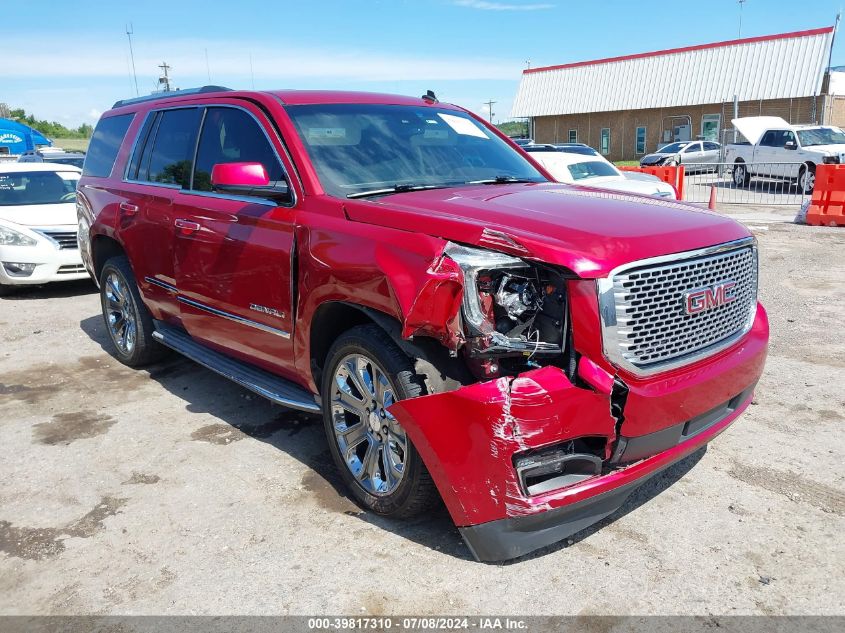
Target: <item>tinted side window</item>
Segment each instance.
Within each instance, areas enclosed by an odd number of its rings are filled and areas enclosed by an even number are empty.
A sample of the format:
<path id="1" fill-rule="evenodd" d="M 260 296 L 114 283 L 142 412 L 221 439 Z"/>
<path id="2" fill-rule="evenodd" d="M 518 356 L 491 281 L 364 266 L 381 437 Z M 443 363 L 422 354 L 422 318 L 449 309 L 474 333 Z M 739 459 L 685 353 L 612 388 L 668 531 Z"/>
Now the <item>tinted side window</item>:
<path id="1" fill-rule="evenodd" d="M 83 175 L 99 177 L 109 177 L 119 150 L 134 115 L 130 113 L 101 119 L 97 125 L 92 137 L 84 163 Z"/>
<path id="2" fill-rule="evenodd" d="M 767 131 L 762 138 L 759 144 L 763 146 L 773 147 L 777 145 L 776 141 L 775 141 L 777 133 L 776 131 Z"/>
<path id="3" fill-rule="evenodd" d="M 211 191 L 211 172 L 214 164 L 236 162 L 255 162 L 263 164 L 272 182 L 284 179 L 284 171 L 268 139 L 259 124 L 247 113 L 239 109 L 223 107 L 211 107 L 207 109 L 199 144 L 193 184 L 193 189 L 201 191 Z"/>
<path id="4" fill-rule="evenodd" d="M 192 163 L 200 112 L 198 108 L 167 110 L 161 112 L 157 128 L 151 137 L 152 147 L 148 165 L 142 160 L 139 179 L 157 183 L 174 184 L 184 187 L 189 186 Z M 151 145 L 149 139 L 147 145 Z"/>
<path id="5" fill-rule="evenodd" d="M 719 150 L 719 146 L 717 143 L 713 142 L 706 142 L 705 141 L 704 146 L 705 151 Z"/>
<path id="6" fill-rule="evenodd" d="M 157 126 L 160 113 L 153 112 L 147 118 L 137 138 L 134 151 L 129 163 L 126 175 L 128 180 L 138 180 L 140 170 L 142 163 L 144 166 L 144 178 L 147 173 L 146 168 L 149 163 L 149 156 L 152 144 L 151 139 L 153 135 L 152 133 Z M 142 162 L 142 155 L 144 159 Z"/>

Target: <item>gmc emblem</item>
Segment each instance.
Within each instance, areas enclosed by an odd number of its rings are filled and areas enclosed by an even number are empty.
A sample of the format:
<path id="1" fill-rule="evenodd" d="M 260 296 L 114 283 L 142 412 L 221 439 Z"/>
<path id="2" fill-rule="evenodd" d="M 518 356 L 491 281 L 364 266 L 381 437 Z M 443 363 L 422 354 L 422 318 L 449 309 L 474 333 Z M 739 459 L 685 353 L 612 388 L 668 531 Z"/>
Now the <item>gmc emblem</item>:
<path id="1" fill-rule="evenodd" d="M 736 283 L 732 280 L 727 280 L 707 287 L 696 289 L 686 292 L 683 296 L 685 312 L 690 315 L 695 315 L 710 309 L 724 305 L 736 300 L 735 289 Z"/>

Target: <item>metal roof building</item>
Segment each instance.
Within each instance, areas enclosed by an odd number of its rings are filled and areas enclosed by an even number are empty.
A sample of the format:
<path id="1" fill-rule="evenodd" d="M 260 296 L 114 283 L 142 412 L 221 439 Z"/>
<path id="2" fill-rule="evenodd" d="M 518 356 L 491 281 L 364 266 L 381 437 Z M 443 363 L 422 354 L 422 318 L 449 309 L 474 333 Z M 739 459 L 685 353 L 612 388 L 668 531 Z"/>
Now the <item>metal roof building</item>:
<path id="1" fill-rule="evenodd" d="M 835 30 L 834 26 L 811 30 L 735 40 L 561 65 L 526 69 L 523 73 L 511 115 L 532 119 L 535 139 L 540 142 L 560 142 L 576 140 L 593 145 L 612 158 L 633 158 L 665 142 L 703 138 L 719 142 L 735 113 L 745 117 L 757 114 L 782 116 L 794 123 L 828 120 L 834 117 L 834 103 L 824 98 L 828 94 L 826 76 Z"/>

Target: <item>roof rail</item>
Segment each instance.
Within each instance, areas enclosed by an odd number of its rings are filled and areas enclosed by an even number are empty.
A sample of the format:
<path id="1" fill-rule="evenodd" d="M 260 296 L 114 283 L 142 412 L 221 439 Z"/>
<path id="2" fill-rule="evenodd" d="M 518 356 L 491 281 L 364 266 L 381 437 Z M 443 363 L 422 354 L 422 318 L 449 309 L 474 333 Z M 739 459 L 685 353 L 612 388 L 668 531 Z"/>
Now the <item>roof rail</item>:
<path id="1" fill-rule="evenodd" d="M 229 91 L 233 89 L 215 85 L 207 85 L 201 87 L 172 91 L 155 93 L 134 98 L 123 99 L 115 102 L 112 108 L 116 108 L 128 105 L 146 102 L 164 98 L 186 95 Z"/>

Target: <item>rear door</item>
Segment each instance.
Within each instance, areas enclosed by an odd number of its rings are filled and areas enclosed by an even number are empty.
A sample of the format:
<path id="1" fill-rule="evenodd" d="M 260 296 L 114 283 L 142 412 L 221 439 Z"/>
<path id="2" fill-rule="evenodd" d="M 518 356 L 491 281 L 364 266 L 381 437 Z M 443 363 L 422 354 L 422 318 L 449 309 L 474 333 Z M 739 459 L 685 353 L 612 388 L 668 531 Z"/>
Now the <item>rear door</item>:
<path id="1" fill-rule="evenodd" d="M 291 260 L 294 231 L 293 197 L 285 206 L 267 199 L 218 193 L 212 190 L 210 175 L 214 164 L 233 162 L 258 162 L 264 166 L 272 180 L 290 180 L 286 175 L 291 167 L 279 158 L 285 155 L 278 136 L 261 110 L 245 103 L 213 105 L 205 109 L 196 154 L 196 163 L 191 189 L 179 192 L 174 219 L 181 226 L 176 235 L 175 270 L 183 325 L 193 337 L 211 346 L 283 374 L 293 370 L 292 335 L 293 330 Z"/>
<path id="2" fill-rule="evenodd" d="M 762 136 L 754 154 L 754 162 L 755 164 L 753 173 L 770 176 L 782 176 L 783 166 L 778 163 L 785 161 L 782 138 L 783 130 L 768 130 Z"/>
<path id="3" fill-rule="evenodd" d="M 192 163 L 201 112 L 199 107 L 181 107 L 150 112 L 140 134 L 127 168 L 124 193 L 126 201 L 121 207 L 121 236 L 146 301 L 157 317 L 171 321 L 179 321 L 180 311 L 176 296 L 176 282 L 174 270 L 174 205 L 181 190 L 189 185 Z"/>
<path id="4" fill-rule="evenodd" d="M 705 141 L 703 144 L 703 161 L 709 165 L 714 165 L 720 162 L 720 146 L 717 142 Z"/>

